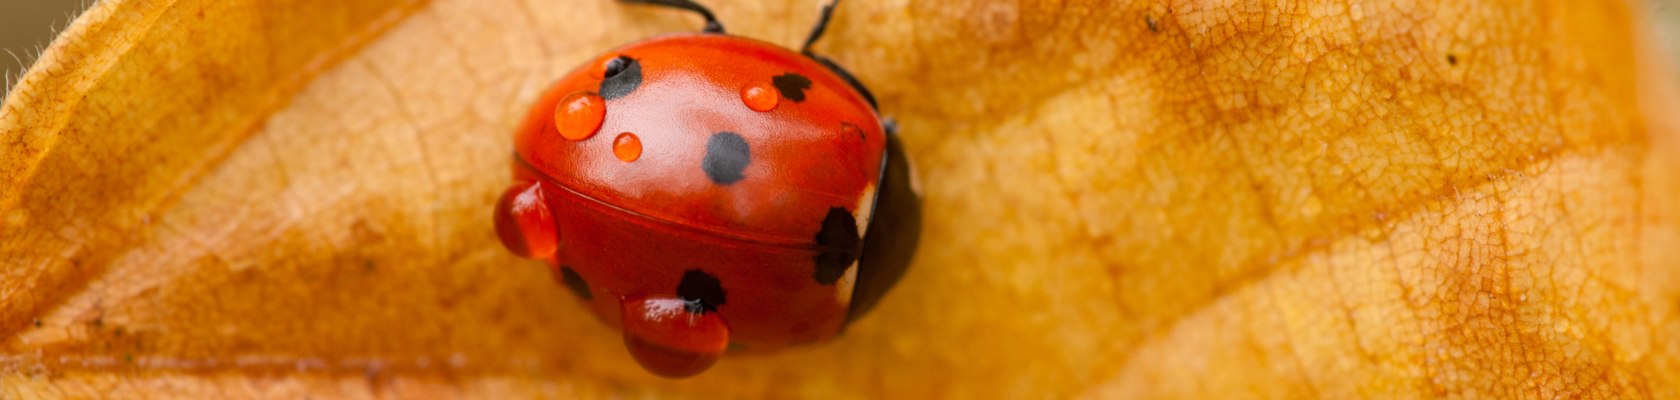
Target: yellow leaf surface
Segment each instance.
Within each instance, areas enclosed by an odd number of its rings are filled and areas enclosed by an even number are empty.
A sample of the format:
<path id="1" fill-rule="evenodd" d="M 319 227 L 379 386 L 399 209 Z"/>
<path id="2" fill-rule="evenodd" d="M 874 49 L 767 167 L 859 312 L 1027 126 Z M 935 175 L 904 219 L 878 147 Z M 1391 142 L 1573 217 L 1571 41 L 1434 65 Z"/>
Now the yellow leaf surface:
<path id="1" fill-rule="evenodd" d="M 1586 2 L 899 0 L 845 2 L 821 50 L 847 65 L 880 95 L 885 113 L 899 117 L 927 199 L 923 243 L 914 268 L 874 311 L 833 342 L 767 356 L 729 358 L 700 378 L 669 382 L 642 372 L 624 351 L 618 335 L 591 316 L 537 263 L 513 258 L 497 244 L 490 221 L 491 202 L 506 183 L 513 128 L 546 85 L 588 57 L 639 37 L 699 28 L 693 16 L 601 0 L 278 0 L 274 1 L 108 0 L 80 18 L 9 95 L 0 112 L 0 396 L 556 396 L 965 398 L 1060 397 L 1680 397 L 1680 174 L 1672 86 L 1645 47 L 1637 4 Z M 814 2 L 734 2 L 710 1 L 732 32 L 793 46 L 818 12 Z"/>

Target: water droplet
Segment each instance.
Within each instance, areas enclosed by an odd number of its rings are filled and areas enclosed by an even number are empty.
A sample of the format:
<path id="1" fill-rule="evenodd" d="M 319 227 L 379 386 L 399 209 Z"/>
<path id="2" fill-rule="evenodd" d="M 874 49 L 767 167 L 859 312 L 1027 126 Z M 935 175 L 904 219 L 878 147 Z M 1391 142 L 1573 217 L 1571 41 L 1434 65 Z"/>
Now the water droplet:
<path id="1" fill-rule="evenodd" d="M 742 98 L 745 104 L 751 109 L 761 112 L 766 112 L 775 109 L 779 103 L 780 98 L 780 94 L 766 83 L 760 82 L 748 86 L 741 91 Z"/>
<path id="2" fill-rule="evenodd" d="M 688 300 L 672 296 L 648 296 L 632 295 L 621 300 L 620 308 L 624 342 L 634 359 L 650 372 L 670 378 L 693 376 L 711 367 L 726 351 L 729 341 L 729 329 L 717 312 L 694 313 Z"/>
<path id="3" fill-rule="evenodd" d="M 541 184 L 515 184 L 504 191 L 497 204 L 495 211 L 495 227 L 501 241 L 510 251 L 522 257 L 539 259 L 548 257 L 557 251 L 558 241 L 557 225 L 543 197 Z"/>
<path id="4" fill-rule="evenodd" d="M 625 162 L 632 162 L 638 159 L 641 154 L 643 147 L 641 142 L 637 136 L 630 132 L 625 132 L 618 135 L 615 139 L 613 145 L 613 151 L 617 158 Z"/>
<path id="5" fill-rule="evenodd" d="M 569 140 L 577 141 L 590 138 L 598 131 L 604 120 L 606 109 L 604 101 L 598 94 L 592 92 L 580 91 L 571 94 L 562 99 L 555 112 L 555 125 L 561 136 Z"/>
<path id="6" fill-rule="evenodd" d="M 878 163 L 873 163 L 869 161 L 868 141 L 864 132 L 859 126 L 849 122 L 841 122 L 838 134 L 830 139 L 838 146 L 839 151 L 850 167 L 844 170 L 861 180 L 865 180 L 880 168 Z"/>
<path id="7" fill-rule="evenodd" d="M 843 122 L 841 127 L 842 135 L 842 139 L 849 139 L 854 136 L 861 140 L 865 138 L 864 132 L 860 127 L 848 122 Z"/>

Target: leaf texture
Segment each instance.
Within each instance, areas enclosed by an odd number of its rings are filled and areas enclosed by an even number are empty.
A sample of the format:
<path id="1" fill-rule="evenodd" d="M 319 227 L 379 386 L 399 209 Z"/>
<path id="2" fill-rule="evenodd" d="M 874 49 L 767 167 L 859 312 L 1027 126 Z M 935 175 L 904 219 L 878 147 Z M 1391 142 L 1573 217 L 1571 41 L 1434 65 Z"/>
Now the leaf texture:
<path id="1" fill-rule="evenodd" d="M 60 38 L 0 107 L 0 372 L 6 395 L 442 397 L 700 397 L 1019 398 L 1680 397 L 1680 182 L 1672 81 L 1645 44 L 1639 6 L 1613 2 L 898 0 L 845 2 L 820 50 L 846 65 L 879 94 L 884 112 L 899 118 L 925 194 L 925 229 L 916 265 L 875 311 L 833 342 L 767 356 L 729 358 L 700 378 L 668 382 L 641 371 L 623 351 L 618 334 L 602 326 L 535 262 L 516 259 L 498 246 L 489 219 L 493 199 L 505 185 L 513 128 L 545 86 L 584 60 L 617 44 L 659 33 L 699 29 L 691 15 L 606 1 L 326 0 L 220 1 L 113 0 L 99 3 Z M 711 2 L 732 33 L 794 46 L 819 11 L 809 2 Z"/>

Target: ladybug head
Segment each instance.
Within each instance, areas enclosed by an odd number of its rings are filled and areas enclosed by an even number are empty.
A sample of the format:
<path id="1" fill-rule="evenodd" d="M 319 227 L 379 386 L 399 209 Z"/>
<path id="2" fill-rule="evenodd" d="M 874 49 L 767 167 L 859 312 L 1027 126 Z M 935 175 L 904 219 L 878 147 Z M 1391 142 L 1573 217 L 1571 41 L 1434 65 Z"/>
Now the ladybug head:
<path id="1" fill-rule="evenodd" d="M 878 109 L 878 102 L 871 92 L 847 70 L 832 60 L 813 52 L 811 48 L 824 34 L 839 0 L 832 0 L 823 7 L 821 15 L 800 50 L 802 54 L 825 67 L 843 79 L 874 108 Z M 710 10 L 703 6 L 690 0 L 620 0 L 620 2 L 655 5 L 676 8 L 694 12 L 705 18 L 706 25 L 702 32 L 716 34 L 726 34 L 725 29 Z"/>
<path id="2" fill-rule="evenodd" d="M 888 119 L 886 126 L 888 140 L 881 176 L 871 223 L 865 233 L 848 321 L 854 320 L 869 311 L 906 271 L 918 244 L 921 225 L 921 202 L 913 181 L 913 173 L 907 156 L 896 134 L 896 124 Z"/>

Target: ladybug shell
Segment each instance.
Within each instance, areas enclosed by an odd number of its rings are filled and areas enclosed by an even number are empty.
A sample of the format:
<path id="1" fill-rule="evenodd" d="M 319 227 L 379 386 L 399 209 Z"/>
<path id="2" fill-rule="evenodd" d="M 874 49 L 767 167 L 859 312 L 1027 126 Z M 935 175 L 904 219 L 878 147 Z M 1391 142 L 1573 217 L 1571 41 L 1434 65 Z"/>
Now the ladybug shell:
<path id="1" fill-rule="evenodd" d="M 867 232 L 887 141 L 879 118 L 869 103 L 841 78 L 805 56 L 768 43 L 720 34 L 684 34 L 652 38 L 609 52 L 560 79 L 535 105 L 516 136 L 515 177 L 521 182 L 541 182 L 545 201 L 558 227 L 558 249 L 550 259 L 557 277 L 578 292 L 598 315 L 616 326 L 620 321 L 620 300 L 629 296 L 672 295 L 701 302 L 726 322 L 731 350 L 761 351 L 822 340 L 837 333 L 847 319 L 863 232 Z M 605 107 L 604 119 L 594 135 L 576 141 L 563 137 L 556 126 L 556 109 L 565 98 L 580 92 L 598 93 Z M 744 99 L 745 88 L 774 89 L 775 108 L 756 112 Z M 625 132 L 639 139 L 641 151 L 629 161 L 615 153 L 615 143 Z"/>

